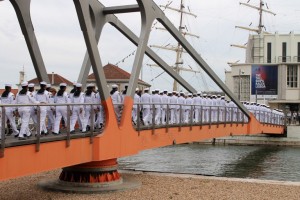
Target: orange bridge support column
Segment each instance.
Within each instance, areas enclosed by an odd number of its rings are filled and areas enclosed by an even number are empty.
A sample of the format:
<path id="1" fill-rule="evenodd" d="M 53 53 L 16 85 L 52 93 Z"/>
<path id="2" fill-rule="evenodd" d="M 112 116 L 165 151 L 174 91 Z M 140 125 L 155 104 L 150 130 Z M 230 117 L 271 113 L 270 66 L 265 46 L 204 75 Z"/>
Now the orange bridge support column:
<path id="1" fill-rule="evenodd" d="M 118 166 L 117 159 L 109 159 L 111 160 L 100 161 L 96 161 L 73 166 L 63 168 L 58 180 L 46 181 L 39 182 L 39 186 L 45 189 L 50 190 L 66 192 L 77 193 L 98 193 L 102 192 L 123 190 L 135 188 L 139 187 L 141 184 L 131 178 L 122 178 L 118 171 Z"/>

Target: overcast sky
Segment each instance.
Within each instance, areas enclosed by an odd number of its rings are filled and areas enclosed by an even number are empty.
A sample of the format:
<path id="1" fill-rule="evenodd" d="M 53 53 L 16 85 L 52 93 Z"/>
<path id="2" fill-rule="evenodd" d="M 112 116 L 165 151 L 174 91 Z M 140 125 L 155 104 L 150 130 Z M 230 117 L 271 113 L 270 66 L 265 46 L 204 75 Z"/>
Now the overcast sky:
<path id="1" fill-rule="evenodd" d="M 195 38 L 187 38 L 197 51 L 219 76 L 224 81 L 224 69 L 230 69 L 227 63 L 239 60 L 243 63 L 245 54 L 244 50 L 230 47 L 230 44 L 246 44 L 249 32 L 235 29 L 236 25 L 248 26 L 251 22 L 253 27 L 257 26 L 258 20 L 258 11 L 239 5 L 239 0 L 185 0 L 186 8 L 197 15 L 197 18 L 184 16 L 184 22 L 189 32 L 200 36 L 199 40 Z M 72 0 L 32 0 L 32 19 L 39 44 L 48 73 L 55 72 L 72 81 L 77 80 L 82 62 L 86 49 L 82 33 L 80 29 L 74 5 Z M 8 0 L 0 1 L 0 88 L 7 82 L 16 84 L 19 80 L 19 72 L 24 66 L 27 80 L 36 77 L 24 38 L 22 34 L 13 8 Z M 110 25 L 106 25 L 102 34 L 99 46 L 103 65 L 110 63 L 115 64 L 119 62 L 118 67 L 130 72 L 134 56 L 124 59 L 137 48 Z M 264 14 L 264 24 L 269 32 L 288 33 L 292 31 L 300 34 L 300 0 L 267 0 L 268 7 L 278 15 L 274 16 Z M 166 74 L 158 76 L 163 71 L 159 68 L 146 66 L 152 62 L 145 56 L 143 71 L 143 79 L 151 84 L 156 88 L 162 86 L 167 89 L 172 89 L 172 79 Z M 216 90 L 219 88 L 204 74 L 185 73 L 181 75 L 186 79 L 198 90 Z M 167 32 L 152 30 L 149 44 L 164 45 L 176 45 L 174 40 Z M 118 17 L 136 33 L 140 34 L 140 20 L 139 13 L 118 15 Z M 171 65 L 175 62 L 175 53 L 153 49 Z M 102 0 L 101 2 L 106 6 L 137 3 L 133 0 Z M 179 13 L 167 11 L 167 15 L 178 28 Z M 184 56 L 184 66 L 189 66 L 196 70 L 201 70 L 188 56 Z M 158 5 L 165 5 L 169 0 L 154 0 Z M 173 0 L 171 6 L 178 7 L 180 0 Z M 252 5 L 259 5 L 259 0 L 251 0 Z"/>

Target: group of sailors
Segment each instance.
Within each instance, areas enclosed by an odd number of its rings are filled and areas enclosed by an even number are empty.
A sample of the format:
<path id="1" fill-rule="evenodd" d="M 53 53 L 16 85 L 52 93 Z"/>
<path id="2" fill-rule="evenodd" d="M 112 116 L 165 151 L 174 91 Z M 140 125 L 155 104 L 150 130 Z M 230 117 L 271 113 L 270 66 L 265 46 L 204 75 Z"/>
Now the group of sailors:
<path id="1" fill-rule="evenodd" d="M 203 94 L 200 92 L 194 94 L 174 91 L 169 93 L 166 89 L 162 91 L 158 89 L 152 91 L 151 94 L 149 88 L 144 89 L 143 94 L 137 87 L 134 99 L 134 104 L 132 112 L 132 120 L 134 124 L 137 124 L 138 116 L 139 111 L 141 114 L 142 123 L 147 126 L 154 123 L 155 125 L 166 124 L 167 120 L 169 124 L 191 123 L 226 122 L 247 122 L 248 118 L 244 114 L 233 101 L 226 100 L 224 96 L 218 95 Z M 265 123 L 282 124 L 284 115 L 282 111 L 277 109 L 271 110 L 270 107 L 263 104 L 244 102 L 242 102 L 247 109 L 254 114 L 258 121 Z"/>
<path id="2" fill-rule="evenodd" d="M 35 92 L 35 85 L 24 81 L 21 85 L 21 89 L 15 97 L 11 90 L 12 84 L 5 84 L 5 90 L 1 96 L 0 100 L 0 104 L 20 104 L 20 106 L 15 107 L 5 106 L 5 116 L 0 116 L 0 117 L 5 117 L 5 121 L 9 120 L 9 125 L 12 129 L 13 135 L 21 140 L 24 140 L 32 134 L 29 128 L 30 118 L 36 126 L 38 122 L 38 112 L 40 117 L 40 132 L 36 134 L 43 134 L 47 135 L 50 131 L 54 134 L 60 134 L 61 122 L 67 123 L 67 116 L 70 115 L 70 132 L 75 133 L 75 125 L 79 123 L 79 129 L 84 133 L 91 128 L 91 114 L 93 110 L 96 115 L 94 124 L 95 128 L 102 128 L 103 124 L 103 109 L 101 105 L 79 105 L 82 104 L 96 104 L 97 102 L 101 102 L 99 93 L 95 88 L 95 84 L 88 84 L 85 93 L 82 89 L 82 84 L 78 83 L 73 84 L 74 88 L 68 94 L 66 90 L 68 84 L 64 83 L 61 83 L 58 91 L 45 82 L 40 82 L 40 89 Z M 19 131 L 17 127 L 15 117 L 19 116 L 21 120 L 21 126 Z M 70 113 L 68 113 L 67 105 L 63 105 L 68 103 L 79 104 L 70 106 Z M 40 106 L 25 106 L 28 104 L 37 104 Z M 57 103 L 57 107 L 52 105 Z M 51 105 L 47 106 L 47 104 L 53 104 Z"/>
<path id="3" fill-rule="evenodd" d="M 92 124 L 97 128 L 103 128 L 104 113 L 99 93 L 95 88 L 95 84 L 88 84 L 85 93 L 82 89 L 82 84 L 78 83 L 73 84 L 74 88 L 68 94 L 66 90 L 67 83 L 61 83 L 58 92 L 45 82 L 40 82 L 40 89 L 35 92 L 35 85 L 24 81 L 21 85 L 21 89 L 15 97 L 11 90 L 12 84 L 6 84 L 5 89 L 0 99 L 0 104 L 21 104 L 17 107 L 9 106 L 5 107 L 5 116 L 0 117 L 5 117 L 5 121 L 9 122 L 13 135 L 21 140 L 31 136 L 31 132 L 29 128 L 30 118 L 36 126 L 38 122 L 38 112 L 40 117 L 40 134 L 47 135 L 50 131 L 54 134 L 60 134 L 61 122 L 67 123 L 68 115 L 70 115 L 70 132 L 75 133 L 75 124 L 79 124 L 79 129 L 84 133 L 90 129 Z M 168 122 L 169 124 L 198 123 L 247 122 L 248 118 L 237 106 L 233 101 L 226 100 L 224 96 L 218 95 L 203 94 L 200 92 L 194 94 L 174 91 L 169 93 L 167 90 L 160 91 L 158 88 L 150 93 L 150 88 L 145 88 L 143 92 L 137 88 L 134 97 L 134 103 L 132 111 L 132 120 L 135 125 L 139 119 L 146 126 L 153 124 L 158 125 L 164 125 Z M 282 110 L 275 109 L 271 111 L 270 107 L 263 104 L 242 102 L 247 109 L 261 122 L 282 125 L 284 117 Z M 117 85 L 113 85 L 110 94 L 118 120 L 120 118 L 122 110 L 122 104 L 127 91 L 128 86 L 120 93 Z M 21 118 L 21 127 L 18 131 L 15 118 L 17 116 Z M 91 123 L 91 115 L 93 111 L 95 114 L 94 123 Z M 70 106 L 70 114 L 66 104 L 76 104 Z M 28 104 L 39 104 L 39 106 L 25 106 Z M 83 104 L 98 104 L 96 105 L 81 105 Z M 0 131 L 1 127 L 2 123 L 0 123 Z M 46 104 L 53 104 L 48 106 Z"/>

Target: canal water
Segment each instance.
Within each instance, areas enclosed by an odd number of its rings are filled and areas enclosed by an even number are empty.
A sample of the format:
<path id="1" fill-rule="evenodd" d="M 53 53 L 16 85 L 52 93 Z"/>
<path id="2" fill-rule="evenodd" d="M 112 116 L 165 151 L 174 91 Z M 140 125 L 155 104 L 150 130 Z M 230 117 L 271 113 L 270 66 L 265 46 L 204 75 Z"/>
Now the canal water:
<path id="1" fill-rule="evenodd" d="M 144 151 L 135 156 L 123 158 L 119 160 L 120 168 L 125 169 L 145 171 L 181 173 L 204 175 L 208 176 L 225 177 L 248 178 L 271 180 L 294 181 L 300 182 L 300 148 L 280 147 L 243 146 L 215 146 L 195 144 L 187 144 L 185 145 L 179 145 L 155 149 Z"/>

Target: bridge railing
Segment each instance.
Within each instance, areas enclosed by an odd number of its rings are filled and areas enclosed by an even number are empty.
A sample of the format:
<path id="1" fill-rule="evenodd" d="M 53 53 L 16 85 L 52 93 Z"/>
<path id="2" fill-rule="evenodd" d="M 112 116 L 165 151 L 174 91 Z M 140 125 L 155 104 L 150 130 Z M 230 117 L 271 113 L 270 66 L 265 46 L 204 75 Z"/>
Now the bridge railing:
<path id="1" fill-rule="evenodd" d="M 72 103 L 68 104 L 44 104 L 0 104 L 1 112 L 0 111 L 1 127 L 1 142 L 0 157 L 4 157 L 4 151 L 5 147 L 32 144 L 36 144 L 36 151 L 38 152 L 40 149 L 40 143 L 45 142 L 49 142 L 61 140 L 66 140 L 66 147 L 70 147 L 70 142 L 72 138 L 90 137 L 90 143 L 93 143 L 93 139 L 96 135 L 101 133 L 101 129 L 97 132 L 95 132 L 95 116 L 100 117 L 100 112 L 99 108 L 101 104 L 92 103 L 76 104 Z M 57 107 L 65 107 L 67 112 L 66 119 L 65 123 L 66 129 L 65 133 L 57 135 L 52 135 L 52 134 L 48 137 L 42 137 L 41 132 L 41 109 L 47 109 L 51 108 L 54 113 L 56 108 Z M 7 113 L 12 114 L 15 118 L 17 126 L 21 126 L 22 121 L 22 117 L 17 112 L 23 109 L 26 109 L 26 112 L 30 113 L 33 108 L 36 115 L 36 124 L 32 121 L 28 123 L 28 129 L 31 133 L 31 135 L 36 135 L 35 139 L 33 138 L 26 140 L 16 140 L 13 136 L 9 137 L 10 135 L 6 134 L 6 123 L 8 118 L 6 116 Z M 75 134 L 71 133 L 71 121 L 72 111 L 75 106 L 79 106 L 85 108 L 90 107 L 90 129 L 88 132 L 81 134 Z M 105 117 L 103 117 L 103 124 L 105 124 Z M 102 114 L 105 115 L 105 113 Z M 61 124 L 58 125 L 61 126 Z"/>
<path id="2" fill-rule="evenodd" d="M 141 103 L 136 103 L 133 107 L 133 111 L 136 112 L 136 117 L 133 113 L 132 120 L 134 125 L 138 131 L 151 128 L 152 129 L 165 127 L 166 128 L 172 127 L 193 126 L 211 125 L 215 124 L 219 125 L 220 124 L 248 123 L 248 117 L 243 113 L 237 107 L 233 106 L 209 106 L 203 105 L 171 104 L 157 103 L 153 104 Z M 271 110 L 266 111 L 260 110 L 248 110 L 253 113 L 257 119 L 259 121 L 264 124 L 277 125 L 284 125 L 284 115 L 281 113 L 277 113 Z"/>

